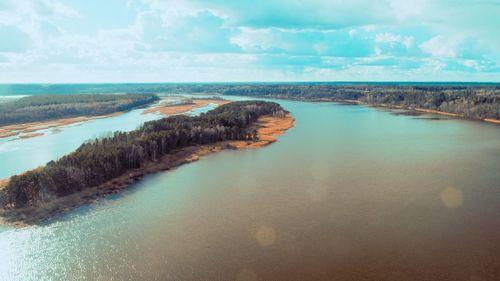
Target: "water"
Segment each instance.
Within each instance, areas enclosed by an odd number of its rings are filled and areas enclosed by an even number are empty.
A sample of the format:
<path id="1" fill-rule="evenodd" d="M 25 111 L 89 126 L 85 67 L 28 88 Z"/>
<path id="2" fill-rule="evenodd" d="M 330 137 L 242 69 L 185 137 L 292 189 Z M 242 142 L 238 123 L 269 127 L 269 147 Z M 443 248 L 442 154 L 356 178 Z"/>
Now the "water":
<path id="1" fill-rule="evenodd" d="M 296 117 L 295 126 L 271 146 L 257 150 L 222 151 L 172 171 L 148 176 L 122 195 L 107 198 L 56 219 L 48 225 L 18 229 L 3 227 L 0 233 L 0 280 L 398 280 L 498 280 L 500 273 L 500 225 L 497 218 L 500 211 L 500 127 L 483 123 L 448 119 L 435 121 L 418 119 L 411 116 L 396 116 L 387 111 L 360 106 L 278 101 Z M 33 153 L 34 158 L 39 153 L 52 154 L 53 148 Z"/>
<path id="2" fill-rule="evenodd" d="M 62 156 L 76 149 L 85 141 L 95 138 L 104 136 L 116 130 L 129 131 L 135 129 L 141 124 L 146 121 L 160 118 L 161 116 L 154 114 L 142 114 L 144 109 L 137 109 L 124 114 L 108 118 L 97 119 L 86 122 L 74 124 L 53 129 L 44 130 L 45 135 L 33 138 L 23 139 L 18 139 L 18 136 L 6 138 L 0 138 L 0 163 L 2 163 L 0 173 L 0 178 L 11 176 L 37 167 Z"/>

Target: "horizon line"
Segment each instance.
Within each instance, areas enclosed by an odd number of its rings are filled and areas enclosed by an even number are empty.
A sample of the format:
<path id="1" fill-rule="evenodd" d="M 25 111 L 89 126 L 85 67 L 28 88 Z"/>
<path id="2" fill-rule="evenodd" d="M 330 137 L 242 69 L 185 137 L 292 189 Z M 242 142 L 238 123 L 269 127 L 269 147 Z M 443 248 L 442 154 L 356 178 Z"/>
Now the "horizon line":
<path id="1" fill-rule="evenodd" d="M 500 84 L 500 81 L 424 81 L 309 81 L 303 80 L 305 81 L 207 81 L 199 82 L 195 81 L 183 82 L 142 82 L 135 81 L 133 82 L 18 82 L 10 83 L 0 82 L 0 85 L 84 85 L 127 84 L 202 84 L 296 84 L 300 83 L 319 84 L 361 84 L 365 83 L 370 84 L 382 84 L 386 83 L 397 84 L 448 84 Z"/>

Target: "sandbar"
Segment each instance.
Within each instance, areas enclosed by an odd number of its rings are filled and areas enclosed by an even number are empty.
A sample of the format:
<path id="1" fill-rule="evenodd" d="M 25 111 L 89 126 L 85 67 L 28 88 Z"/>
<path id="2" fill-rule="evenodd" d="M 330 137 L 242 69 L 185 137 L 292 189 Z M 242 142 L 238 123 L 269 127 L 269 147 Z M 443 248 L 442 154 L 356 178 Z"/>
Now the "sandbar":
<path id="1" fill-rule="evenodd" d="M 30 138 L 40 136 L 45 134 L 43 133 L 34 133 L 35 132 L 42 130 L 74 124 L 84 122 L 91 120 L 106 118 L 116 116 L 122 114 L 122 112 L 116 112 L 111 114 L 96 116 L 83 116 L 67 118 L 57 119 L 48 121 L 38 122 L 34 122 L 19 124 L 0 126 L 0 138 L 15 136 L 22 134 L 29 133 L 33 133 L 35 134 L 31 134 L 23 135 L 18 139 Z"/>
<path id="2" fill-rule="evenodd" d="M 211 104 L 214 104 L 218 106 L 226 104 L 232 102 L 228 100 L 216 99 L 192 99 L 192 103 L 182 104 L 178 104 L 159 105 L 151 107 L 143 111 L 143 114 L 158 113 L 167 116 L 175 115 L 180 114 L 184 114 L 196 108 L 199 108 L 207 106 Z"/>

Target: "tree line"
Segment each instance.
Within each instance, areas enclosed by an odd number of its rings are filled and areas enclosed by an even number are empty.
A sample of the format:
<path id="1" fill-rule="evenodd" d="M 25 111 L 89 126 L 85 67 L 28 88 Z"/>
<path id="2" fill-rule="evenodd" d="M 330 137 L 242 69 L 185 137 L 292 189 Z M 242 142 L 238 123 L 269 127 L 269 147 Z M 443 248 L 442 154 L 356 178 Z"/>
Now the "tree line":
<path id="1" fill-rule="evenodd" d="M 45 121 L 63 118 L 81 116 L 94 116 L 129 110 L 133 108 L 153 103 L 159 99 L 156 95 L 152 94 L 73 94 L 71 95 L 39 95 L 24 97 L 13 101 L 0 104 L 0 126 L 22 123 Z"/>
<path id="2" fill-rule="evenodd" d="M 386 105 L 401 106 L 407 108 L 418 108 L 435 110 L 453 113 L 469 118 L 476 119 L 492 118 L 500 120 L 500 84 L 496 83 L 366 83 L 282 83 L 226 84 L 178 84 L 159 86 L 154 86 L 166 93 L 197 93 L 212 94 L 235 95 L 315 101 L 340 101 L 353 100 L 375 105 Z"/>
<path id="3" fill-rule="evenodd" d="M 11 178 L 10 183 L 0 191 L 0 205 L 6 208 L 19 208 L 36 205 L 58 197 L 68 195 L 92 187 L 98 186 L 131 170 L 142 167 L 146 162 L 157 161 L 163 156 L 177 149 L 189 146 L 206 144 L 229 140 L 253 140 L 256 136 L 256 131 L 248 129 L 260 116 L 269 115 L 281 115 L 285 113 L 284 109 L 278 104 L 270 102 L 256 101 L 244 101 L 226 104 L 199 116 L 194 117 L 186 116 L 174 116 L 144 123 L 141 127 L 134 131 L 128 132 L 115 132 L 112 136 L 96 139 L 83 144 L 75 151 L 55 161 L 51 161 L 41 168 Z"/>

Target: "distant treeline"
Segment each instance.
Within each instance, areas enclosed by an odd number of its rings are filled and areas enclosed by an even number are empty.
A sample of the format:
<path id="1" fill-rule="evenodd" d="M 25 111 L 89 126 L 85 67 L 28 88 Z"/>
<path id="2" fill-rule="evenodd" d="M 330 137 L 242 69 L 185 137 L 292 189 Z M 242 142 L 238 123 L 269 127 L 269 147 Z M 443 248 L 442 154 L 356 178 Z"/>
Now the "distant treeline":
<path id="1" fill-rule="evenodd" d="M 61 118 L 81 116 L 93 116 L 109 114 L 114 112 L 125 111 L 132 108 L 149 104 L 159 99 L 156 95 L 150 94 L 77 94 L 75 95 L 39 95 L 24 97 L 11 102 L 0 104 L 0 126 L 13 124 L 53 120 Z"/>
<path id="2" fill-rule="evenodd" d="M 271 97 L 291 99 L 310 100 L 323 100 L 336 101 L 355 100 L 376 105 L 384 105 L 401 106 L 407 108 L 419 108 L 435 110 L 457 114 L 464 117 L 475 119 L 480 119 L 489 118 L 500 119 L 500 88 L 492 87 L 461 87 L 457 86 L 453 87 L 425 86 L 400 87 L 372 86 L 315 86 L 311 87 L 303 86 L 299 86 L 289 87 L 285 86 L 267 87 L 253 87 L 227 90 L 224 94 L 233 95 L 242 95 Z"/>
<path id="3" fill-rule="evenodd" d="M 74 152 L 56 161 L 52 161 L 43 167 L 11 178 L 10 183 L 4 189 L 0 190 L 0 205 L 5 208 L 19 208 L 37 205 L 55 198 L 71 194 L 92 187 L 98 186 L 131 170 L 142 167 L 145 163 L 158 160 L 163 156 L 177 149 L 189 146 L 213 143 L 228 140 L 250 140 L 256 138 L 256 131 L 250 129 L 252 124 L 261 116 L 268 115 L 282 115 L 286 112 L 276 103 L 257 101 L 246 101 L 227 104 L 196 117 L 182 116 L 174 116 L 154 121 L 147 122 L 137 130 L 129 132 L 115 132 L 113 136 L 93 140 L 82 145 Z"/>
<path id="4" fill-rule="evenodd" d="M 169 93 L 193 93 L 239 95 L 247 96 L 303 100 L 310 101 L 338 101 L 353 100 L 375 105 L 386 105 L 401 106 L 407 108 L 419 108 L 435 110 L 458 114 L 464 117 L 475 119 L 493 118 L 500 119 L 500 84 L 460 84 L 456 83 L 442 84 L 435 83 L 423 84 L 370 83 L 364 84 L 355 83 L 351 84 L 329 83 L 292 83 L 288 84 L 282 83 L 271 84 L 267 83 L 255 84 L 177 84 L 164 86 L 161 91 Z"/>

